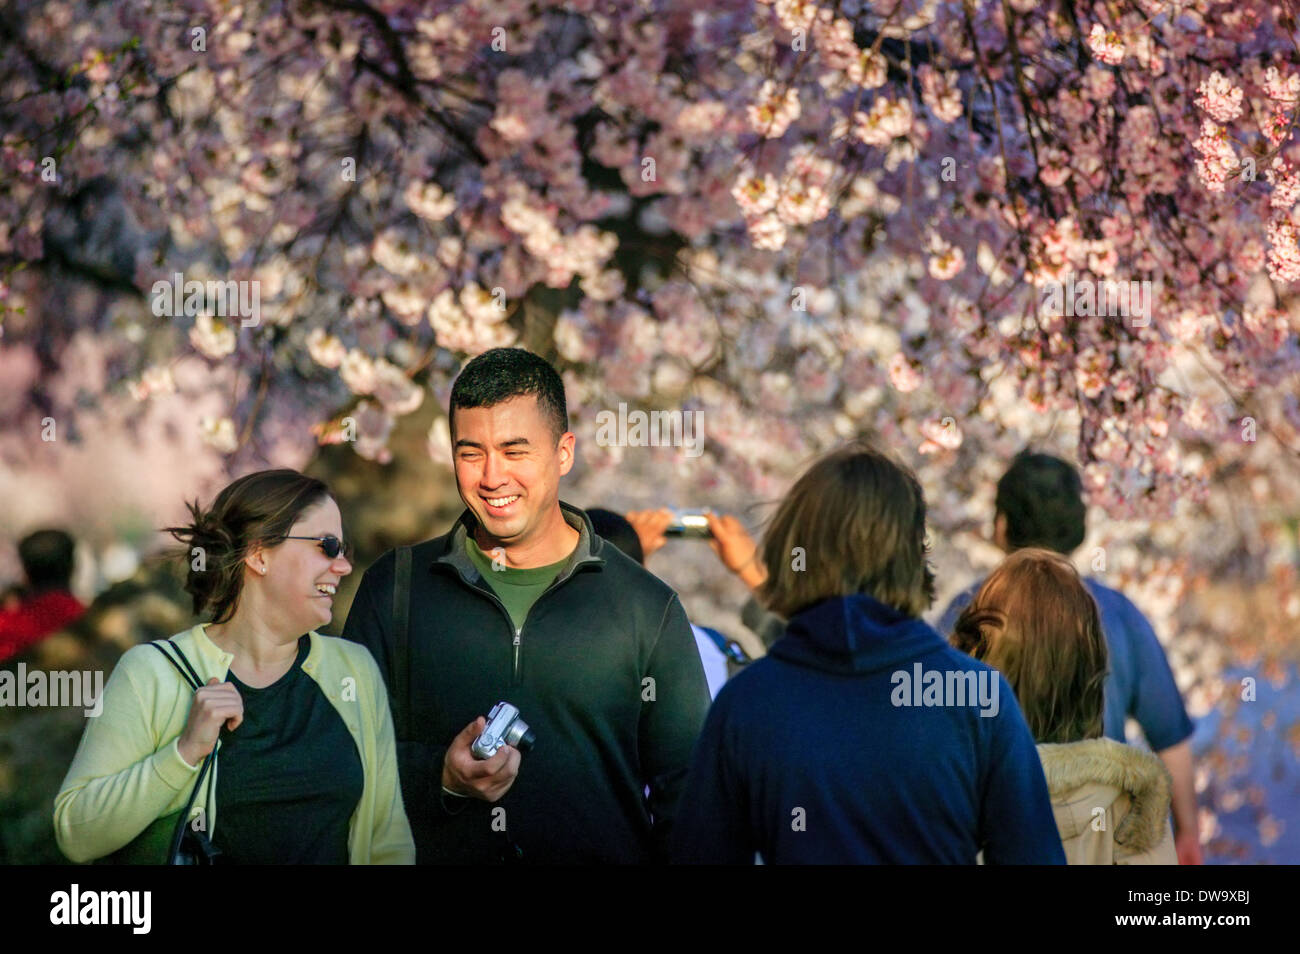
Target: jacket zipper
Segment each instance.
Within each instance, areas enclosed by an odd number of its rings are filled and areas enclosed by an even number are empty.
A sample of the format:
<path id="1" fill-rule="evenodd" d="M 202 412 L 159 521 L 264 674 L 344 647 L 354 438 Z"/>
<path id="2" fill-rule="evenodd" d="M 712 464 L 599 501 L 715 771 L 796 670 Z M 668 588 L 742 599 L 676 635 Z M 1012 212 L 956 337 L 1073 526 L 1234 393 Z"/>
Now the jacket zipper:
<path id="1" fill-rule="evenodd" d="M 513 631 L 512 643 L 513 651 L 513 659 L 511 683 L 512 687 L 521 684 L 520 674 L 522 631 L 533 608 L 539 602 L 562 582 L 557 578 L 543 593 L 539 595 L 527 612 L 523 623 L 515 628 L 513 620 L 504 604 L 495 593 L 486 587 L 474 587 L 487 596 L 501 609 Z"/>
<path id="2" fill-rule="evenodd" d="M 513 620 L 504 604 L 490 588 L 487 584 L 480 586 L 470 584 L 471 588 L 479 591 L 497 605 L 506 619 L 513 633 L 512 641 L 513 651 L 513 659 L 511 685 L 519 685 L 520 659 L 522 626 L 515 627 Z"/>
<path id="3" fill-rule="evenodd" d="M 513 638 L 513 666 L 512 685 L 520 685 L 520 663 L 522 631 L 533 608 L 547 595 L 573 575 L 572 571 L 562 579 L 558 577 L 541 593 L 529 608 L 525 615 L 524 621 L 515 630 Z M 497 602 L 505 609 L 504 604 Z M 513 627 L 513 619 L 510 623 Z"/>
<path id="4" fill-rule="evenodd" d="M 513 632 L 512 642 L 513 654 L 511 685 L 520 685 L 521 644 L 522 630 L 532 609 L 543 598 L 574 575 L 581 564 L 571 569 L 569 573 L 556 578 L 534 602 L 525 615 L 524 623 L 517 627 L 504 604 L 487 583 L 482 586 L 469 585 L 473 589 L 478 590 L 494 602 L 505 616 Z"/>

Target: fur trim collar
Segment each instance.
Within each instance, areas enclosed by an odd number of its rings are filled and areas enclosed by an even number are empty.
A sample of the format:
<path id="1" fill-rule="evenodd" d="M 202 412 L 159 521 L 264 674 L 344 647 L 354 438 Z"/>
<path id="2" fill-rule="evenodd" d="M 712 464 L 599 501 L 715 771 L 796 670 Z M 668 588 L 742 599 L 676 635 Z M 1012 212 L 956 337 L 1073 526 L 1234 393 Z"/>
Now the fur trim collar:
<path id="1" fill-rule="evenodd" d="M 1154 849 L 1164 839 L 1170 803 L 1170 782 L 1167 770 L 1158 757 L 1141 749 L 1104 738 L 1065 744 L 1042 744 L 1037 747 L 1050 793 L 1054 802 L 1083 786 L 1094 784 L 1111 786 L 1128 794 L 1131 801 L 1130 811 L 1116 823 L 1115 842 L 1132 851 L 1145 852 Z"/>

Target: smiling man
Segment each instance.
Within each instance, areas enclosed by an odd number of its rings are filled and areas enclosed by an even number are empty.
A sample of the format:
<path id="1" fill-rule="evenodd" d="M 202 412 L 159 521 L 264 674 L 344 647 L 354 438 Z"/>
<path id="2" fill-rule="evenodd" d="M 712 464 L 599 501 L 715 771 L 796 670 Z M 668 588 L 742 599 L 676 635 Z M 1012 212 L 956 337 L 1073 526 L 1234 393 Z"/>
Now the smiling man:
<path id="1" fill-rule="evenodd" d="M 525 350 L 499 347 L 470 360 L 453 386 L 449 410 L 456 479 L 466 510 L 448 534 L 383 556 L 365 574 L 345 626 L 345 635 L 369 647 L 386 676 L 395 717 L 403 793 L 421 863 L 640 863 L 665 860 L 678 793 L 710 699 L 686 614 L 673 590 L 595 534 L 584 512 L 559 500 L 559 482 L 574 464 L 575 435 L 569 430 L 562 380 L 549 363 Z M 486 714 L 500 700 L 516 705 L 537 738 L 527 755 L 507 745 L 482 762 L 469 749 L 484 727 Z"/>

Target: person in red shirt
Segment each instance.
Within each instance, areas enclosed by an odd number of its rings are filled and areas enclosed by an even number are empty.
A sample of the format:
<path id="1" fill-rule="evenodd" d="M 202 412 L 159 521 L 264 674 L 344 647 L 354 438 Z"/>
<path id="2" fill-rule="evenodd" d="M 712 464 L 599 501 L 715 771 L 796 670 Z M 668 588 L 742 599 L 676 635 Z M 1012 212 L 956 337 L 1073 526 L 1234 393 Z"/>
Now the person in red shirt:
<path id="1" fill-rule="evenodd" d="M 19 554 L 24 570 L 27 586 L 17 604 L 0 609 L 0 663 L 6 662 L 80 617 L 86 608 L 70 591 L 75 543 L 68 534 L 60 530 L 46 529 L 30 534 L 19 543 Z"/>

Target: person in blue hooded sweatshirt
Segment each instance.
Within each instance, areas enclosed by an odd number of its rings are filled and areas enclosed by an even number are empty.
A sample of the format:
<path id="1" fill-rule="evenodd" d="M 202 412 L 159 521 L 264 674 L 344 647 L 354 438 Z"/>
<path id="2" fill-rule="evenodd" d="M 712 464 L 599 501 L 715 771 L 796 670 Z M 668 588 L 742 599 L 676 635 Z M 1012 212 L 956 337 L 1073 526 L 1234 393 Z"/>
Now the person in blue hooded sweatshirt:
<path id="1" fill-rule="evenodd" d="M 1035 742 L 1004 676 L 951 646 L 920 618 L 933 599 L 933 575 L 927 563 L 924 497 L 915 475 L 874 446 L 858 443 L 825 455 L 800 477 L 773 516 L 761 550 L 766 576 L 758 591 L 767 608 L 789 622 L 770 652 L 724 685 L 710 711 L 694 752 L 673 835 L 673 859 L 682 863 L 856 863 L 913 864 L 1065 864 L 1065 860 Z"/>

